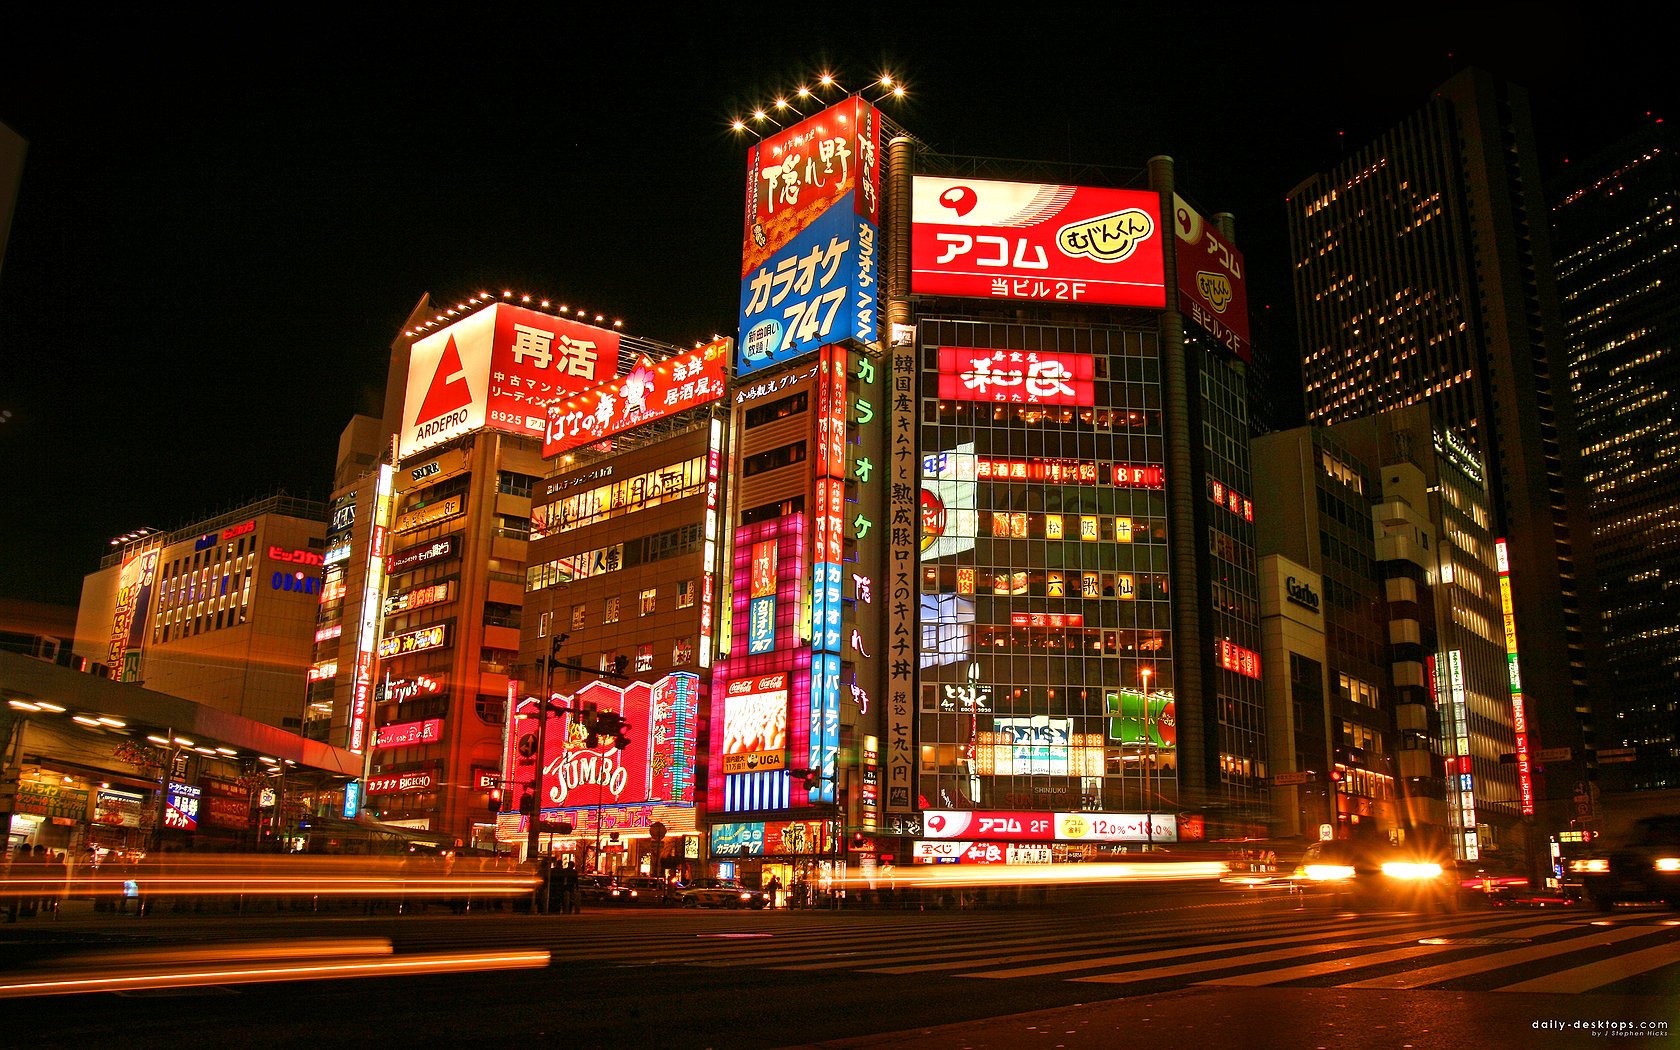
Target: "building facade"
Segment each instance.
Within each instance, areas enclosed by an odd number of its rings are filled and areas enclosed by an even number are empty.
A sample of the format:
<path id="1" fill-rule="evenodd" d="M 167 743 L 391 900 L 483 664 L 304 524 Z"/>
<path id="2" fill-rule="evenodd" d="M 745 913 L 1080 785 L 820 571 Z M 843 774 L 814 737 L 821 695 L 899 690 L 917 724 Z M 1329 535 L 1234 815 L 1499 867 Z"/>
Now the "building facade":
<path id="1" fill-rule="evenodd" d="M 305 691 L 322 580 L 326 507 L 311 501 L 278 495 L 167 533 L 151 533 L 124 541 L 106 557 L 100 570 L 85 579 L 78 615 L 76 656 L 108 668 L 110 676 L 295 732 L 300 727 L 299 702 Z"/>
<path id="2" fill-rule="evenodd" d="M 1569 381 L 1575 397 L 1599 606 L 1598 643 L 1603 653 L 1597 740 L 1600 778 L 1605 787 L 1655 789 L 1680 787 L 1680 710 L 1675 699 L 1680 677 L 1680 616 L 1675 590 L 1680 584 L 1680 424 L 1668 406 L 1680 382 L 1680 333 L 1680 250 L 1680 164 L 1663 124 L 1656 121 L 1578 166 L 1552 186 L 1552 222 L 1568 352 Z"/>
<path id="3" fill-rule="evenodd" d="M 1330 171 L 1309 178 L 1290 193 L 1288 206 L 1308 419 L 1333 425 L 1404 405 L 1427 403 L 1443 426 L 1486 461 L 1495 535 L 1507 539 L 1515 632 L 1524 653 L 1523 670 L 1536 745 L 1580 749 L 1591 720 L 1582 588 L 1577 583 L 1578 510 L 1569 387 L 1532 128 L 1524 92 L 1472 69 L 1437 89 L 1426 106 Z M 1566 802 L 1571 783 L 1541 791 Z"/>

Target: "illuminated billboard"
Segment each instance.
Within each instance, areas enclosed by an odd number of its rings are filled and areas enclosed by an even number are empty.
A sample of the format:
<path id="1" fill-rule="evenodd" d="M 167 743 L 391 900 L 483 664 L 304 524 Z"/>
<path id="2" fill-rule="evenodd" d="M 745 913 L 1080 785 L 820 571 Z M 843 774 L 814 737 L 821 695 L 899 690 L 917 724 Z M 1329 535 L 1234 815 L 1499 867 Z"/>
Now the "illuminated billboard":
<path id="1" fill-rule="evenodd" d="M 1169 842 L 1178 840 L 1177 818 L 1170 814 L 1086 812 L 1074 813 L 1048 813 L 1040 811 L 928 811 L 924 814 L 923 829 L 926 838 L 942 840 L 955 839 L 1028 842 Z"/>
<path id="2" fill-rule="evenodd" d="M 755 145 L 748 154 L 736 374 L 744 375 L 849 338 L 871 345 L 878 340 L 876 231 L 879 215 L 879 117 L 868 102 L 853 96 Z"/>
<path id="3" fill-rule="evenodd" d="M 106 662 L 112 677 L 121 681 L 136 681 L 139 677 L 141 646 L 145 635 L 160 549 L 154 549 L 128 554 L 119 572 L 116 602 Z"/>
<path id="4" fill-rule="evenodd" d="M 723 397 L 732 340 L 723 339 L 658 363 L 645 356 L 625 375 L 546 406 L 547 425 L 542 456 L 547 459 Z"/>
<path id="5" fill-rule="evenodd" d="M 978 529 L 975 442 L 963 442 L 953 450 L 927 454 L 922 457 L 922 485 L 920 502 L 922 560 L 929 561 L 966 552 L 973 549 Z"/>
<path id="6" fill-rule="evenodd" d="M 1029 404 L 1089 406 L 1095 405 L 1095 358 L 1090 355 L 1015 350 L 942 347 L 938 349 L 938 395 L 941 399 L 1006 404 Z"/>
<path id="7" fill-rule="evenodd" d="M 545 743 L 539 801 L 543 810 L 651 803 L 693 805 L 693 770 L 698 697 L 697 676 L 679 671 L 652 683 L 634 682 L 622 687 L 599 681 L 587 683 L 571 696 L 558 695 L 554 702 L 564 707 L 617 713 L 625 719 L 630 746 L 619 750 L 611 737 L 600 738 L 594 748 L 588 746 L 586 725 L 575 715 L 551 715 L 545 734 L 538 732 L 535 697 L 519 704 L 503 761 L 509 780 L 529 790 L 534 779 L 539 736 Z"/>
<path id="8" fill-rule="evenodd" d="M 1525 700 L 1522 689 L 1507 541 L 1500 537 L 1495 544 L 1501 607 L 1506 648 L 1507 666 L 1518 773 L 1519 802 L 1522 814 L 1530 817 L 1535 812 L 1535 794 L 1529 732 L 1526 719 Z"/>
<path id="9" fill-rule="evenodd" d="M 1176 748 L 1176 712 L 1174 695 L 1169 691 L 1154 690 L 1148 694 L 1146 707 L 1144 694 L 1139 690 L 1122 689 L 1106 693 L 1106 703 L 1109 715 L 1108 737 L 1114 743 L 1169 748 Z"/>
<path id="10" fill-rule="evenodd" d="M 411 350 L 398 453 L 403 458 L 464 433 L 488 427 L 542 439 L 548 431 L 547 407 L 551 401 L 600 384 L 617 373 L 620 336 L 616 332 L 504 303 L 496 303 L 414 341 Z"/>
<path id="11" fill-rule="evenodd" d="M 789 675 L 784 672 L 731 681 L 726 686 L 723 709 L 724 736 L 722 753 L 724 773 L 740 773 L 786 767 L 789 696 Z"/>
<path id="12" fill-rule="evenodd" d="M 919 294 L 1161 308 L 1165 305 L 1164 254 L 1159 220 L 1160 198 L 1156 192 L 917 176 L 913 186 L 912 293 Z"/>
<path id="13" fill-rule="evenodd" d="M 1193 208 L 1175 194 L 1173 198 L 1177 280 L 1180 296 L 1180 312 L 1221 345 L 1245 361 L 1252 361 L 1243 256 Z"/>

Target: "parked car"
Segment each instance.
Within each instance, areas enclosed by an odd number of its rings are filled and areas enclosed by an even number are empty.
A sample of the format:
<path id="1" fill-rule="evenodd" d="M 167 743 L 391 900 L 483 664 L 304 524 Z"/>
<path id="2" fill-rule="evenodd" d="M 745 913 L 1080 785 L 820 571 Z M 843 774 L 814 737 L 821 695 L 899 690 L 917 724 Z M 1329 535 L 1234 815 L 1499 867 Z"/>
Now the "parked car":
<path id="1" fill-rule="evenodd" d="M 652 876 L 623 876 L 618 879 L 618 886 L 621 892 L 629 896 L 626 902 L 641 906 L 664 906 L 667 902 L 667 886 L 663 880 Z"/>
<path id="2" fill-rule="evenodd" d="M 769 906 L 769 894 L 763 891 L 747 888 L 732 879 L 698 878 L 679 892 L 680 906 L 698 908 L 744 908 L 763 909 Z"/>
<path id="3" fill-rule="evenodd" d="M 1325 897 L 1332 906 L 1363 910 L 1382 909 L 1456 911 L 1459 903 L 1459 876 L 1451 858 L 1425 846 L 1395 846 L 1383 840 L 1339 840 L 1309 845 L 1295 871 L 1295 881 L 1304 893 Z"/>
<path id="4" fill-rule="evenodd" d="M 1586 896 L 1591 903 L 1603 910 L 1610 910 L 1619 902 L 1664 903 L 1672 907 L 1680 907 L 1680 815 L 1665 815 L 1646 818 L 1637 822 L 1623 843 L 1600 855 L 1578 859 L 1570 863 L 1571 873 L 1579 876 Z"/>
<path id="5" fill-rule="evenodd" d="M 621 886 L 618 876 L 603 874 L 585 874 L 580 876 L 579 887 L 581 903 L 588 904 L 629 904 L 634 902 L 635 894 Z"/>

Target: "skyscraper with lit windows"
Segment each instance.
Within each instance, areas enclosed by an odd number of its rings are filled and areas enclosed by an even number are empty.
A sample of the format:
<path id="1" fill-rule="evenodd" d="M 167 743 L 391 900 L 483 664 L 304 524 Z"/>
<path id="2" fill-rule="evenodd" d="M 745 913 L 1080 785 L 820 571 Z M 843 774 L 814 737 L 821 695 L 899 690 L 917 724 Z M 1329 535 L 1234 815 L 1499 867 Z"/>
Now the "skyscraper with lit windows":
<path id="1" fill-rule="evenodd" d="M 1597 641 L 1605 653 L 1597 743 L 1604 753 L 1599 772 L 1606 786 L 1658 788 L 1680 787 L 1680 588 L 1680 420 L 1672 408 L 1680 373 L 1680 164 L 1663 124 L 1653 122 L 1577 166 L 1552 186 L 1552 219 L 1567 345 L 1569 377 L 1576 403 L 1600 616 Z"/>
<path id="2" fill-rule="evenodd" d="M 1308 418 L 1331 425 L 1407 404 L 1428 403 L 1441 424 L 1488 463 L 1494 538 L 1507 540 L 1515 639 L 1520 639 L 1522 686 L 1539 747 L 1572 747 L 1578 756 L 1591 721 L 1582 589 L 1575 580 L 1578 536 L 1572 426 L 1547 227 L 1526 93 L 1472 69 L 1441 85 L 1425 106 L 1329 171 L 1307 178 L 1289 194 L 1288 212 Z M 1567 798 L 1572 782 L 1551 789 L 1548 797 Z"/>

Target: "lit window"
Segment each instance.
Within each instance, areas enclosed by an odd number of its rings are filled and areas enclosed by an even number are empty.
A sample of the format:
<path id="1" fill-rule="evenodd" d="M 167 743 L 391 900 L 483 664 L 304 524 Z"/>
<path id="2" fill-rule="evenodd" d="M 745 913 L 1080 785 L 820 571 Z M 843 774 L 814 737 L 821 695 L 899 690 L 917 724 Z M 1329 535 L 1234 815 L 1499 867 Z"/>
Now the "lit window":
<path id="1" fill-rule="evenodd" d="M 579 630 L 583 628 L 585 624 L 585 605 L 581 603 L 573 605 L 572 609 L 571 626 L 573 630 Z"/>
<path id="2" fill-rule="evenodd" d="M 678 585 L 679 589 L 676 604 L 678 608 L 689 608 L 695 604 L 696 596 L 695 580 L 683 580 Z"/>
<path id="3" fill-rule="evenodd" d="M 646 643 L 638 646 L 635 667 L 636 672 L 642 672 L 651 670 L 653 665 L 653 643 Z"/>
<path id="4" fill-rule="evenodd" d="M 652 614 L 656 609 L 657 588 L 651 588 L 640 591 L 639 615 L 644 616 Z"/>
<path id="5" fill-rule="evenodd" d="M 604 623 L 618 623 L 620 618 L 620 596 L 613 596 L 605 599 L 604 606 Z"/>

